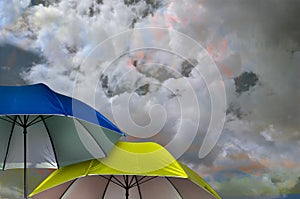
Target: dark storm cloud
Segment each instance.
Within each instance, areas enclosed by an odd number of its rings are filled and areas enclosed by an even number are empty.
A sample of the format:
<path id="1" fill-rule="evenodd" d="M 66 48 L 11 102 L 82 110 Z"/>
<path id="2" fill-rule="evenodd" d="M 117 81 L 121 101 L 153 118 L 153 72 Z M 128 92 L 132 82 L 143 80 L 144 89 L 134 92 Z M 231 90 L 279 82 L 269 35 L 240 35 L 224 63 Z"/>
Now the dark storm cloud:
<path id="1" fill-rule="evenodd" d="M 1 44 L 0 47 L 0 84 L 2 85 L 6 85 L 13 84 L 11 85 L 20 84 L 25 84 L 24 80 L 21 78 L 20 73 L 26 70 L 31 67 L 34 63 L 36 63 L 40 62 L 41 58 L 38 54 L 27 51 L 9 44 Z"/>
<path id="2" fill-rule="evenodd" d="M 289 50 L 300 50 L 300 24 L 299 22 L 300 14 L 299 10 L 300 6 L 300 1 L 290 0 L 285 1 L 279 0 L 255 0 L 251 1 L 235 0 L 229 0 L 225 1 L 217 0 L 210 0 L 204 2 L 206 9 L 207 7 L 210 16 L 218 16 L 221 21 L 222 19 L 222 34 L 226 34 L 235 32 L 242 38 L 247 36 L 248 38 L 252 36 L 256 39 L 262 39 L 255 41 L 260 45 L 270 45 L 270 47 L 278 45 L 278 47 L 285 47 L 285 44 L 294 46 L 295 47 Z M 263 37 L 261 38 L 257 37 L 256 33 L 260 33 Z"/>

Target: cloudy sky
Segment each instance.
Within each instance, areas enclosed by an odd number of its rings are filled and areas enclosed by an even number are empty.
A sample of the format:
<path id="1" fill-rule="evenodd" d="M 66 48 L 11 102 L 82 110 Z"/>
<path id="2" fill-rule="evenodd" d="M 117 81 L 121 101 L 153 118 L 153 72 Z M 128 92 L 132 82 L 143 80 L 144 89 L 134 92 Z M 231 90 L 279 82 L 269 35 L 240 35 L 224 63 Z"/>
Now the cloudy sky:
<path id="1" fill-rule="evenodd" d="M 265 199 L 297 198 L 300 193 L 300 103 L 300 81 L 298 77 L 300 70 L 300 0 L 252 0 L 163 0 L 159 1 L 109 0 L 1 0 L 0 5 L 0 85 L 21 85 L 42 82 L 59 92 L 76 97 L 93 106 L 113 121 L 128 135 L 127 140 L 143 141 L 148 140 L 156 141 L 166 147 L 172 154 L 195 170 L 213 186 L 224 199 L 252 198 Z M 20 198 L 22 190 L 14 172 L 0 172 L 0 198 Z M 35 184 L 50 171 L 32 171 Z"/>

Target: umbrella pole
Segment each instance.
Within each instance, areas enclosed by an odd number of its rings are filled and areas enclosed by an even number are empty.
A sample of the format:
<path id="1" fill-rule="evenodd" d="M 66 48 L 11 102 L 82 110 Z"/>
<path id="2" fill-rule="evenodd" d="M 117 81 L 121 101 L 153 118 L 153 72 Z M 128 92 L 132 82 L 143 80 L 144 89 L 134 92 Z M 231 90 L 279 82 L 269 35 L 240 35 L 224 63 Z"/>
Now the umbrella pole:
<path id="1" fill-rule="evenodd" d="M 23 135 L 24 139 L 23 137 L 24 145 L 24 199 L 27 199 L 27 130 L 25 126 L 24 128 Z"/>
<path id="2" fill-rule="evenodd" d="M 125 192 L 126 198 L 127 199 L 129 199 L 129 191 L 130 187 L 129 186 L 129 182 L 128 175 L 124 175 L 126 176 L 123 175 L 123 176 L 125 182 L 125 186 L 126 194 Z"/>
<path id="3" fill-rule="evenodd" d="M 126 187 L 126 199 L 130 198 L 129 197 L 129 189 L 130 188 Z"/>

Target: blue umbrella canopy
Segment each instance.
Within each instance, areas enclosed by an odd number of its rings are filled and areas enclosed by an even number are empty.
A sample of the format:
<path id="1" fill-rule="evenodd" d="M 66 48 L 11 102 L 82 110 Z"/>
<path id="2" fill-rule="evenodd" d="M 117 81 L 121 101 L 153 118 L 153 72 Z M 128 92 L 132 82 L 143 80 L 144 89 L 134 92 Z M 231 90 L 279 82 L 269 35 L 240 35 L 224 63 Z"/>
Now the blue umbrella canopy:
<path id="1" fill-rule="evenodd" d="M 0 115 L 26 115 L 30 114 L 35 115 L 39 114 L 46 115 L 60 115 L 74 117 L 84 120 L 117 132 L 120 134 L 123 134 L 116 126 L 105 117 L 91 107 L 84 103 L 74 98 L 60 94 L 52 90 L 44 84 L 40 83 L 38 84 L 23 86 L 0 86 L 0 91 L 1 95 L 0 102 Z"/>
<path id="2" fill-rule="evenodd" d="M 26 177 L 26 168 L 56 168 L 95 158 L 100 158 L 105 157 L 119 139 L 124 134 L 111 122 L 104 116 L 88 105 L 76 99 L 58 93 L 52 90 L 44 84 L 34 84 L 36 85 L 18 86 L 0 86 L 0 166 L 3 170 L 11 168 L 20 168 L 24 167 Z M 24 183 L 26 186 L 26 179 L 24 179 Z M 27 194 L 24 193 L 25 199 Z"/>

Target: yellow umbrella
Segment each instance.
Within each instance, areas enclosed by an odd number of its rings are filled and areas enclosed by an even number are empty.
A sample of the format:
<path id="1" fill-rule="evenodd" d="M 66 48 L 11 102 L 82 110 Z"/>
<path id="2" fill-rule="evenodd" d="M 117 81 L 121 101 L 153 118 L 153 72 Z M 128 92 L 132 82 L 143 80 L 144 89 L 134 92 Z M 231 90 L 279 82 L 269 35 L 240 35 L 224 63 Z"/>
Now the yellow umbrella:
<path id="1" fill-rule="evenodd" d="M 29 196 L 35 199 L 41 199 L 45 198 L 57 199 L 62 198 L 79 199 L 83 198 L 87 199 L 110 198 L 108 199 L 131 198 L 143 199 L 152 198 L 175 198 L 192 199 L 196 198 L 207 199 L 220 199 L 220 197 L 209 184 L 204 181 L 200 176 L 183 164 L 175 160 L 173 156 L 163 147 L 156 143 L 150 142 L 123 142 L 119 141 L 113 149 L 108 157 L 101 160 L 95 159 L 72 165 L 61 168 L 55 171 L 38 186 Z"/>

